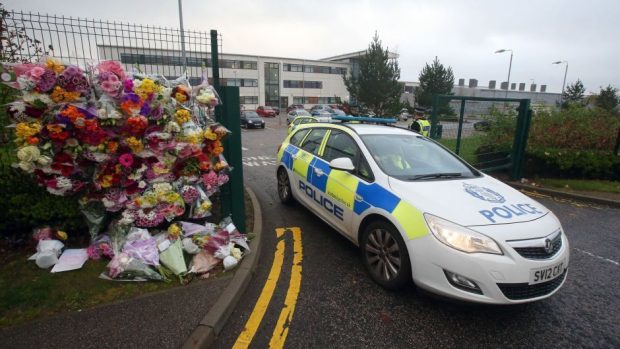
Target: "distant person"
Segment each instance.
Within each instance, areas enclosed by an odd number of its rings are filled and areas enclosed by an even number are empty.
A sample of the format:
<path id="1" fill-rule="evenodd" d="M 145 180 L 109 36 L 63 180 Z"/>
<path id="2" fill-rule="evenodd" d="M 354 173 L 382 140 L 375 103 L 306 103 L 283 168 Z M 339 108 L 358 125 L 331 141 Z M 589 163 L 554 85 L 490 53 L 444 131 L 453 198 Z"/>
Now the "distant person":
<path id="1" fill-rule="evenodd" d="M 414 108 L 414 120 L 410 126 L 410 129 L 417 133 L 429 138 L 430 130 L 430 122 L 426 118 L 425 114 L 425 110 L 421 108 Z"/>

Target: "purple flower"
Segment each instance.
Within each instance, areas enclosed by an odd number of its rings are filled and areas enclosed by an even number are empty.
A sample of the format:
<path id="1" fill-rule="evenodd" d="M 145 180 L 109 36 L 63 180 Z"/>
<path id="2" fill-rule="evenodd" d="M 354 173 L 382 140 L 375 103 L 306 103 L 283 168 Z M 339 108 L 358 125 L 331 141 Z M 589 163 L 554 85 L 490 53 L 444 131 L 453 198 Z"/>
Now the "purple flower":
<path id="1" fill-rule="evenodd" d="M 124 81 L 124 86 L 125 92 L 127 92 L 128 93 L 133 91 L 133 81 L 129 79 L 128 79 Z"/>
<path id="2" fill-rule="evenodd" d="M 141 107 L 140 114 L 146 117 L 148 117 L 151 112 L 151 109 L 148 103 L 146 103 Z"/>
<path id="3" fill-rule="evenodd" d="M 84 92 L 88 92 L 89 88 L 88 82 L 86 78 L 78 67 L 74 66 L 68 66 L 58 78 L 58 85 L 64 89 L 71 92 L 75 91 Z"/>
<path id="4" fill-rule="evenodd" d="M 45 68 L 45 72 L 41 75 L 39 80 L 37 84 L 37 89 L 41 92 L 47 92 L 53 88 L 56 83 L 56 77 L 55 73 L 51 70 Z"/>

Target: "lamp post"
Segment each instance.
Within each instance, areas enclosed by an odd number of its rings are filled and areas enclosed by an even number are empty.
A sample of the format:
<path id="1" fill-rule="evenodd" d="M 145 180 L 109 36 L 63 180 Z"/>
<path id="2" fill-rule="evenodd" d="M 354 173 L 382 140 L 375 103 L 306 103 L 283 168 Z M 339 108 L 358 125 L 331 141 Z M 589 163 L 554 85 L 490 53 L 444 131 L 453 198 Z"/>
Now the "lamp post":
<path id="1" fill-rule="evenodd" d="M 182 0 L 178 0 L 179 18 L 180 25 L 181 47 L 182 52 L 183 68 L 183 74 L 187 73 L 186 72 L 187 66 L 186 52 L 185 48 L 184 35 L 184 31 L 182 11 Z"/>
<path id="2" fill-rule="evenodd" d="M 510 87 L 510 80 L 511 70 L 513 55 L 513 50 L 509 49 L 502 49 L 495 51 L 496 55 L 498 53 L 503 53 L 509 51 L 510 51 L 510 60 L 508 73 L 506 93 L 506 97 L 505 97 L 506 99 L 508 95 L 508 91 Z"/>
<path id="3" fill-rule="evenodd" d="M 565 72 L 562 87 L 562 93 L 560 99 L 560 107 L 562 106 L 563 100 L 563 96 L 565 87 L 566 77 L 567 77 L 568 61 L 554 61 L 556 62 L 552 62 L 552 64 L 559 64 L 566 63 Z"/>

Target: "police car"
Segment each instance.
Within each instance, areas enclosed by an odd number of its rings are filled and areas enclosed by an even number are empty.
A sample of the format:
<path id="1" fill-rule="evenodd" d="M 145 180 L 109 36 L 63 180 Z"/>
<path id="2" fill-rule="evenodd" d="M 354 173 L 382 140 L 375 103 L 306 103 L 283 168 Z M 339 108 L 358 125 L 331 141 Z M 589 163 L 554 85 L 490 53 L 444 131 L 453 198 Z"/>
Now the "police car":
<path id="1" fill-rule="evenodd" d="M 407 129 L 383 125 L 338 123 L 301 125 L 284 140 L 278 151 L 277 183 L 279 199 L 284 203 L 298 201 L 354 243 L 360 247 L 366 269 L 373 280 L 385 288 L 392 289 L 402 287 L 412 278 L 417 286 L 438 294 L 462 300 L 484 303 L 505 304 L 531 302 L 549 297 L 561 287 L 566 278 L 569 262 L 569 245 L 558 218 L 546 207 L 497 180 L 477 170 L 434 141 Z"/>

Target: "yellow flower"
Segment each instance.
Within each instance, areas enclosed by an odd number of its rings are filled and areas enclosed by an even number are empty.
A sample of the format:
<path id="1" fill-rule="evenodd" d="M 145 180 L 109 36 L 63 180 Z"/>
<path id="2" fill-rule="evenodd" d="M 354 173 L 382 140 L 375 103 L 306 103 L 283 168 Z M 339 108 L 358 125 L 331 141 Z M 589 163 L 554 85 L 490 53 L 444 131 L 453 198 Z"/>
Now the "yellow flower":
<path id="1" fill-rule="evenodd" d="M 187 97 L 184 93 L 178 92 L 175 94 L 175 98 L 179 103 L 183 103 L 187 101 Z"/>
<path id="2" fill-rule="evenodd" d="M 144 150 L 144 146 L 140 140 L 133 136 L 126 139 L 127 144 L 134 153 L 139 153 L 143 151 Z"/>
<path id="3" fill-rule="evenodd" d="M 177 225 L 179 224 L 171 224 L 168 228 L 167 230 L 169 235 L 173 238 L 175 239 L 179 237 L 182 233 L 182 229 Z"/>
<path id="4" fill-rule="evenodd" d="M 155 83 L 153 80 L 147 78 L 143 80 L 142 80 L 139 86 L 135 88 L 135 92 L 139 95 L 142 100 L 144 100 L 148 99 L 149 95 L 157 92 L 161 92 L 163 88 Z"/>
<path id="5" fill-rule="evenodd" d="M 204 132 L 204 135 L 205 139 L 213 141 L 217 139 L 218 137 L 219 136 L 215 133 L 209 128 Z"/>
<path id="6" fill-rule="evenodd" d="M 63 240 L 67 240 L 68 236 L 66 232 L 59 230 L 56 233 L 56 235 L 59 239 L 65 241 Z"/>
<path id="7" fill-rule="evenodd" d="M 46 64 L 47 68 L 51 69 L 52 70 L 56 73 L 58 73 L 58 74 L 63 72 L 65 68 L 64 67 L 58 60 L 52 58 L 48 58 L 50 59 L 47 59 Z"/>
<path id="8" fill-rule="evenodd" d="M 102 180 L 100 184 L 102 188 L 107 188 L 111 186 L 112 184 L 113 176 L 111 175 L 106 175 L 102 177 Z"/>
<path id="9" fill-rule="evenodd" d="M 212 205 L 211 202 L 205 201 L 200 205 L 201 210 L 206 211 L 210 210 Z"/>
<path id="10" fill-rule="evenodd" d="M 191 115 L 189 111 L 185 109 L 180 109 L 175 112 L 175 120 L 177 123 L 177 124 L 181 125 L 191 120 Z"/>
<path id="11" fill-rule="evenodd" d="M 58 86 L 56 86 L 50 96 L 50 97 L 53 101 L 57 103 L 68 102 L 72 102 L 76 100 L 80 97 L 80 92 L 69 92 L 65 90 Z"/>
<path id="12" fill-rule="evenodd" d="M 37 135 L 40 131 L 42 127 L 41 126 L 38 122 L 34 122 L 28 123 L 22 122 L 17 124 L 15 130 L 15 134 L 18 138 L 22 138 L 23 139 Z"/>

